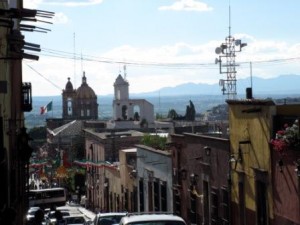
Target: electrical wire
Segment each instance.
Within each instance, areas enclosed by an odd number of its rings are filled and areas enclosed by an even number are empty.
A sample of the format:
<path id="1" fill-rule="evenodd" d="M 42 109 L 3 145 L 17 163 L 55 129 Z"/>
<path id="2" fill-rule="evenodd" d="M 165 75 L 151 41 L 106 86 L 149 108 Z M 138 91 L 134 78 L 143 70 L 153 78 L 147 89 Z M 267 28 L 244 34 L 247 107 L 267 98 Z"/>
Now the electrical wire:
<path id="1" fill-rule="evenodd" d="M 118 60 L 109 58 L 92 56 L 90 55 L 80 55 L 64 51 L 57 50 L 45 48 L 42 48 L 41 51 L 42 51 L 39 55 L 57 58 L 60 58 L 72 60 L 77 60 L 95 62 L 109 64 L 123 64 L 140 67 L 153 67 L 173 69 L 201 69 L 199 68 L 206 69 L 218 69 L 214 63 L 186 63 L 172 62 L 168 63 L 156 62 L 151 62 L 132 60 L 127 61 L 123 60 Z M 262 66 L 267 65 L 282 64 L 286 64 L 297 61 L 300 61 L 300 57 L 292 57 L 288 58 L 281 58 L 265 60 L 256 60 L 250 61 L 254 64 L 258 64 Z M 245 61 L 243 62 L 238 62 L 239 66 L 249 65 L 249 61 Z"/>
<path id="2" fill-rule="evenodd" d="M 125 61 L 117 60 L 109 58 L 99 57 L 88 55 L 80 55 L 64 51 L 56 50 L 52 49 L 42 48 L 41 51 L 38 55 L 64 59 L 71 60 L 77 60 L 109 64 L 124 64 L 133 66 L 138 67 L 153 67 L 167 69 L 182 69 L 195 70 L 204 69 L 208 70 L 212 69 L 215 70 L 219 70 L 219 67 L 214 64 L 216 63 L 163 63 L 157 62 L 135 61 Z M 252 64 L 257 64 L 261 66 L 270 66 L 286 64 L 300 60 L 300 57 L 292 57 L 288 58 L 283 58 L 264 60 L 257 60 L 251 61 Z M 50 83 L 55 87 L 60 90 L 64 90 L 47 78 L 31 66 L 26 64 L 28 67 Z M 239 62 L 238 63 L 239 68 L 248 68 L 250 62 L 247 61 Z"/>
<path id="3" fill-rule="evenodd" d="M 50 83 L 55 87 L 61 91 L 64 89 L 61 88 L 53 82 L 47 78 L 39 72 L 36 70 L 31 66 L 27 64 L 26 64 L 29 68 L 35 72 L 40 76 Z"/>

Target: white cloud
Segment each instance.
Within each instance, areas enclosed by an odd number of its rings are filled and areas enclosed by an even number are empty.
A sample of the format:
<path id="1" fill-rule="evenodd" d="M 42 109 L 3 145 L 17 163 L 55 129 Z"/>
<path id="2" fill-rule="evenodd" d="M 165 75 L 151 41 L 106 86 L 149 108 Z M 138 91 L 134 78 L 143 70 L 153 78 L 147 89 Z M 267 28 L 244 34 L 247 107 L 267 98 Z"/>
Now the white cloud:
<path id="1" fill-rule="evenodd" d="M 163 6 L 159 7 L 159 10 L 165 10 L 182 11 L 209 11 L 213 10 L 213 8 L 208 6 L 207 4 L 199 1 L 193 0 L 178 0 L 180 1 L 176 1 L 176 2 L 169 6 Z"/>
<path id="2" fill-rule="evenodd" d="M 38 8 L 38 6 L 44 1 L 42 0 L 27 0 L 23 1 L 24 8 L 34 9 Z"/>
<path id="3" fill-rule="evenodd" d="M 114 48 L 100 55 L 96 52 L 89 52 L 88 55 L 92 55 L 99 59 L 116 62 L 114 63 L 103 63 L 92 61 L 77 61 L 76 72 L 74 72 L 74 61 L 71 59 L 52 58 L 41 55 L 39 62 L 32 62 L 30 65 L 49 80 L 53 81 L 60 89 L 64 88 L 67 81 L 67 77 L 71 77 L 71 81 L 76 89 L 81 84 L 82 70 L 86 71 L 87 81 L 97 94 L 101 95 L 113 93 L 113 84 L 120 71 L 123 75 L 123 63 L 116 63 L 117 61 L 124 62 L 131 62 L 127 64 L 127 78 L 130 84 L 130 93 L 137 93 L 154 91 L 167 86 L 175 86 L 187 82 L 216 84 L 220 79 L 224 79 L 226 74 L 219 74 L 219 65 L 214 65 L 214 59 L 219 56 L 215 52 L 215 48 L 221 44 L 224 40 L 214 40 L 206 43 L 195 45 L 183 42 L 177 43 L 173 45 L 168 45 L 150 48 L 140 48 L 133 46 L 125 45 Z M 267 78 L 289 73 L 300 74 L 300 67 L 299 60 L 260 62 L 275 59 L 280 59 L 298 57 L 300 49 L 300 44 L 291 45 L 286 42 L 270 40 L 258 40 L 251 36 L 237 34 L 233 37 L 241 38 L 243 42 L 249 43 L 241 52 L 236 53 L 236 62 L 253 62 L 253 75 L 265 78 Z M 42 95 L 57 95 L 61 94 L 61 90 L 51 84 L 44 78 L 24 65 L 24 81 L 30 81 L 33 85 L 33 96 Z M 250 76 L 250 69 L 248 63 L 244 63 L 237 67 L 237 79 L 248 77 Z M 200 64 L 189 68 L 181 66 L 175 67 L 162 66 L 156 65 L 165 63 L 196 63 Z"/>
<path id="4" fill-rule="evenodd" d="M 49 21 L 52 22 L 55 24 L 65 24 L 69 22 L 69 20 L 67 16 L 63 13 L 59 12 L 60 13 L 55 13 L 55 15 L 53 19 Z"/>

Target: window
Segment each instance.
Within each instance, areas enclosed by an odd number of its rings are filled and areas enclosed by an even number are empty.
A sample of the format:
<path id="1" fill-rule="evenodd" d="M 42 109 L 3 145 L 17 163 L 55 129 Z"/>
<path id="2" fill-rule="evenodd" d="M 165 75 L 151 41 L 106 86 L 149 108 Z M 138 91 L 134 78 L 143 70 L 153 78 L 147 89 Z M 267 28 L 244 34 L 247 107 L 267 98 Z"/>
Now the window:
<path id="1" fill-rule="evenodd" d="M 268 224 L 267 215 L 267 205 L 266 188 L 266 184 L 263 182 L 259 180 L 257 180 L 256 183 L 256 198 L 257 216 L 257 225 L 266 225 Z"/>
<path id="2" fill-rule="evenodd" d="M 119 88 L 117 91 L 117 97 L 116 95 L 117 100 L 120 100 L 121 98 L 121 94 Z"/>
<path id="3" fill-rule="evenodd" d="M 128 110 L 126 105 L 123 105 L 122 108 L 122 119 L 127 120 L 128 114 Z"/>
<path id="4" fill-rule="evenodd" d="M 152 180 L 149 180 L 148 183 L 148 209 L 149 211 L 153 211 L 154 210 L 153 207 L 153 185 Z"/>
<path id="5" fill-rule="evenodd" d="M 217 225 L 218 223 L 219 214 L 218 205 L 218 190 L 216 188 L 212 188 L 211 197 L 211 224 L 213 225 Z"/>
<path id="6" fill-rule="evenodd" d="M 73 106 L 72 105 L 72 101 L 73 100 L 69 99 L 67 101 L 67 115 L 72 116 L 73 112 L 72 113 Z"/>
<path id="7" fill-rule="evenodd" d="M 153 184 L 154 186 L 154 211 L 160 211 L 160 199 L 159 184 L 159 180 L 155 180 Z"/>
<path id="8" fill-rule="evenodd" d="M 197 224 L 197 218 L 196 213 L 197 209 L 196 196 L 195 194 L 191 192 L 190 195 L 190 220 L 191 224 Z"/>
<path id="9" fill-rule="evenodd" d="M 139 203 L 140 212 L 143 212 L 144 210 L 144 184 L 143 179 L 140 179 L 139 182 L 139 201 L 140 205 Z"/>
<path id="10" fill-rule="evenodd" d="M 167 187 L 166 182 L 161 182 L 161 210 L 166 212 L 167 210 L 168 212 L 167 205 Z"/>
<path id="11" fill-rule="evenodd" d="M 175 190 L 174 193 L 174 204 L 175 214 L 177 215 L 181 215 L 181 201 L 180 194 L 180 190 Z"/>
<path id="12" fill-rule="evenodd" d="M 127 187 L 125 190 L 124 197 L 124 205 L 125 209 L 123 210 L 128 211 L 129 211 L 129 196 L 127 195 L 129 195 Z"/>
<path id="13" fill-rule="evenodd" d="M 203 215 L 204 219 L 203 223 L 204 225 L 208 225 L 209 223 L 209 197 L 208 193 L 209 195 L 209 190 L 208 183 L 207 181 L 203 181 Z"/>
<path id="14" fill-rule="evenodd" d="M 229 194 L 226 188 L 225 187 L 221 189 L 222 193 L 221 208 L 222 206 L 222 224 L 224 225 L 228 225 L 229 223 Z"/>
<path id="15" fill-rule="evenodd" d="M 244 184 L 243 182 L 239 182 L 238 184 L 239 202 L 239 215 L 240 225 L 244 225 L 245 223 L 245 195 Z"/>

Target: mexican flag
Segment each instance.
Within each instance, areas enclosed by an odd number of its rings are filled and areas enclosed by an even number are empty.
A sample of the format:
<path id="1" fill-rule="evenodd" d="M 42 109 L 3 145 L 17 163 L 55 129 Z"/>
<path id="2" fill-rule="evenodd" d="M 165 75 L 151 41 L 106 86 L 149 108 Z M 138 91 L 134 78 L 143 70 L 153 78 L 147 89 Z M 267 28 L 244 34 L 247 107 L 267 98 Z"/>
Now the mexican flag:
<path id="1" fill-rule="evenodd" d="M 40 113 L 41 115 L 50 111 L 52 111 L 52 102 L 53 101 L 49 102 L 46 106 L 40 107 Z"/>

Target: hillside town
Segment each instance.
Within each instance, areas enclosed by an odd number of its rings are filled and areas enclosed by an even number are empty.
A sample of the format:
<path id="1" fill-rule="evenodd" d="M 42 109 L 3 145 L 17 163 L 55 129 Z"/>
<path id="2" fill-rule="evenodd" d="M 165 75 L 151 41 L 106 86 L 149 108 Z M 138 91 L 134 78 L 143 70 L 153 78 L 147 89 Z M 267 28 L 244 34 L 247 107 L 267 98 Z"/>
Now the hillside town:
<path id="1" fill-rule="evenodd" d="M 220 83 L 223 94 L 229 96 L 224 105 L 219 105 L 204 113 L 198 118 L 192 100 L 187 104 L 185 115 L 179 115 L 172 108 L 167 117 L 156 117 L 153 104 L 142 98 L 131 98 L 129 87 L 130 83 L 124 74 L 118 73 L 113 84 L 112 116 L 110 120 L 99 120 L 97 94 L 89 85 L 89 74 L 82 73 L 80 86 L 76 88 L 70 77 L 65 77 L 66 83 L 61 93 L 62 99 L 62 118 L 52 118 L 49 113 L 53 110 L 51 102 L 40 109 L 41 114 L 48 114 L 45 127 L 36 127 L 30 130 L 25 127 L 24 113 L 32 111 L 32 83 L 22 82 L 22 59 L 27 58 L 36 59 L 21 51 L 11 50 L 9 57 L 14 60 L 0 61 L 0 158 L 0 175 L 4 183 L 0 187 L 0 224 L 27 225 L 31 224 L 59 224 L 51 221 L 51 213 L 57 212 L 54 208 L 61 206 L 75 207 L 84 217 L 79 224 L 102 225 L 101 214 L 113 213 L 120 216 L 119 222 L 111 222 L 107 224 L 130 224 L 130 214 L 148 215 L 147 222 L 134 224 L 168 224 L 185 225 L 189 224 L 256 225 L 278 225 L 287 224 L 300 225 L 300 140 L 299 131 L 300 103 L 253 98 L 251 86 L 245 90 L 245 98 L 236 99 L 235 68 L 226 72 L 227 78 Z M 37 12 L 22 9 L 22 1 L 14 1 L 18 7 L 14 10 L 6 4 L 0 5 L 1 19 L 0 38 L 5 37 L 8 28 L 13 32 L 20 32 L 12 37 L 18 39 L 21 31 L 10 24 L 11 18 L 17 21 L 26 18 L 36 19 Z M 232 44 L 242 49 L 244 45 L 229 35 L 225 40 L 226 48 L 223 43 L 216 51 L 220 58 L 216 59 L 216 65 L 223 69 L 222 54 L 235 54 Z M 35 207 L 49 214 L 38 223 L 28 220 L 29 210 Z M 73 213 L 64 216 L 64 225 L 76 223 L 68 222 Z M 60 201 L 50 203 L 57 197 L 64 197 Z M 227 64 L 227 68 L 233 66 L 234 59 Z M 9 219 L 14 219 L 14 223 L 8 223 Z"/>

